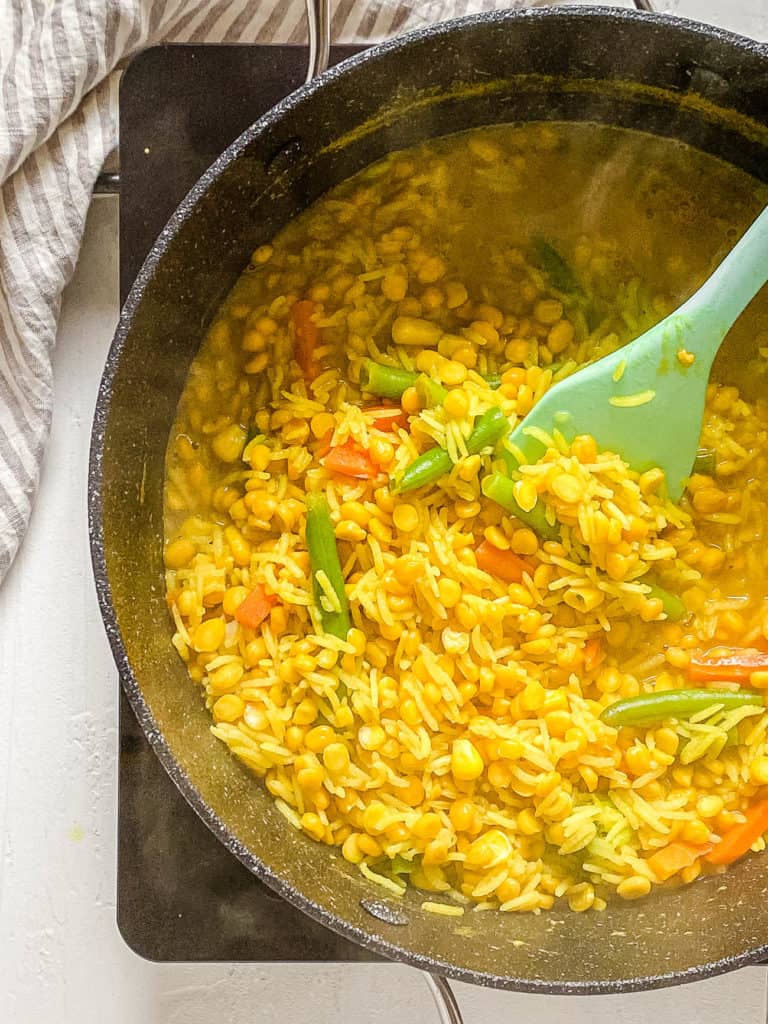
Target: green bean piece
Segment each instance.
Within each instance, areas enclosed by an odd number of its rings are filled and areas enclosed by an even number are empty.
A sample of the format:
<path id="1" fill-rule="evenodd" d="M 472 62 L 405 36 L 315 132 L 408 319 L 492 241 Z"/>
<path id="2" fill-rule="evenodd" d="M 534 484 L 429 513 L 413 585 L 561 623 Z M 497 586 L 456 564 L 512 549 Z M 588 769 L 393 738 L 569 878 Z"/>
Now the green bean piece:
<path id="1" fill-rule="evenodd" d="M 394 367 L 366 359 L 362 362 L 360 381 L 361 389 L 366 393 L 386 398 L 399 399 L 408 387 L 416 386 L 418 378 L 424 375 L 398 367 Z M 498 389 L 501 384 L 501 374 L 490 374 L 484 377 L 491 389 Z M 431 405 L 440 405 L 447 392 L 438 382 L 432 381 L 435 388 L 440 388 L 442 392 L 442 397 L 439 402 L 432 400 Z"/>
<path id="2" fill-rule="evenodd" d="M 425 452 L 406 467 L 399 479 L 393 478 L 391 488 L 393 493 L 404 493 L 435 482 L 450 472 L 453 464 L 447 451 L 439 447 L 435 447 Z"/>
<path id="3" fill-rule="evenodd" d="M 639 581 L 650 586 L 650 592 L 649 597 L 659 599 L 662 601 L 664 611 L 670 621 L 676 622 L 681 620 L 686 616 L 687 612 L 686 606 L 680 598 L 676 595 L 656 584 L 651 582 L 647 579 L 642 579 Z"/>
<path id="4" fill-rule="evenodd" d="M 326 498 L 323 494 L 309 493 L 307 497 L 306 538 L 310 559 L 315 604 L 319 611 L 323 627 L 326 632 L 345 641 L 351 625 L 346 589 L 338 552 L 334 528 Z M 317 581 L 317 575 L 319 571 L 324 571 L 339 602 L 340 611 L 328 611 L 323 605 L 321 598 L 323 591 Z"/>
<path id="5" fill-rule="evenodd" d="M 479 453 L 485 448 L 494 446 L 511 430 L 511 423 L 499 407 L 493 407 L 482 414 L 476 422 L 474 428 L 467 441 L 467 449 L 470 455 Z"/>
<path id="6" fill-rule="evenodd" d="M 699 474 L 713 476 L 717 473 L 717 455 L 715 450 L 710 448 L 699 448 L 693 465 L 692 474 Z"/>
<path id="7" fill-rule="evenodd" d="M 698 712 L 721 705 L 726 711 L 749 705 L 764 706 L 763 694 L 743 690 L 739 691 L 704 689 L 681 689 L 647 693 L 615 702 L 602 711 L 600 718 L 605 724 L 617 727 L 652 724 L 670 718 L 687 718 Z"/>
<path id="8" fill-rule="evenodd" d="M 414 385 L 422 407 L 429 408 L 442 405 L 448 392 L 441 384 L 426 374 L 423 373 L 418 376 Z"/>
<path id="9" fill-rule="evenodd" d="M 528 525 L 542 540 L 557 540 L 559 536 L 559 530 L 556 524 L 551 524 L 546 517 L 544 504 L 540 501 L 529 511 L 524 510 L 517 501 L 514 494 L 514 481 L 499 473 L 493 473 L 484 478 L 481 486 L 484 494 L 522 522 Z"/>
<path id="10" fill-rule="evenodd" d="M 583 292 L 570 266 L 557 250 L 543 238 L 537 238 L 532 241 L 539 264 L 555 289 L 565 294 L 577 294 Z"/>
<path id="11" fill-rule="evenodd" d="M 392 489 L 394 493 L 404 493 L 435 482 L 450 471 L 453 464 L 446 450 L 436 446 L 424 453 L 407 466 L 398 480 L 393 480 Z M 487 447 L 493 447 L 510 429 L 509 420 L 499 408 L 495 407 L 488 410 L 479 417 L 466 443 L 469 455 L 477 454 Z"/>
<path id="12" fill-rule="evenodd" d="M 364 392 L 381 397 L 393 399 L 400 399 L 404 391 L 409 387 L 414 386 L 419 375 L 415 372 L 378 363 L 367 358 L 362 362 L 360 381 L 361 388 Z"/>

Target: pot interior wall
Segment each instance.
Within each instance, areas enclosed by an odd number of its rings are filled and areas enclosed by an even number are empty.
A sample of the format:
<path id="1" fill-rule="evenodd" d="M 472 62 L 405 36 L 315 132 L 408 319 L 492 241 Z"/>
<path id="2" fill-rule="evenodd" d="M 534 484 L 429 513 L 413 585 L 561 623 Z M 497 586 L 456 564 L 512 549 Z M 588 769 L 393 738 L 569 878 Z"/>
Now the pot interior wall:
<path id="1" fill-rule="evenodd" d="M 751 858 L 728 874 L 634 904 L 612 903 L 604 913 L 527 916 L 466 913 L 463 918 L 439 918 L 421 911 L 419 895 L 410 895 L 397 905 L 398 924 L 375 919 L 360 903 L 381 896 L 332 849 L 312 843 L 291 829 L 257 781 L 236 763 L 209 732 L 210 719 L 169 642 L 172 631 L 165 604 L 161 544 L 163 459 L 168 433 L 187 371 L 211 318 L 254 248 L 332 185 L 390 150 L 470 126 L 531 119 L 597 120 L 669 135 L 721 156 L 757 176 L 768 177 L 768 131 L 762 121 L 768 108 L 767 64 L 758 47 L 681 23 L 611 12 L 559 12 L 483 17 L 385 48 L 376 56 L 331 73 L 323 86 L 284 106 L 238 141 L 177 214 L 142 272 L 126 306 L 103 386 L 96 428 L 104 430 L 101 498 L 107 578 L 98 581 L 111 635 L 127 692 L 151 740 L 188 799 L 236 854 L 290 899 L 349 936 L 426 967 L 435 962 L 469 979 L 520 987 L 580 991 L 661 984 L 671 976 L 722 969 L 725 959 L 755 956 L 768 937 L 768 905 L 764 858 Z"/>

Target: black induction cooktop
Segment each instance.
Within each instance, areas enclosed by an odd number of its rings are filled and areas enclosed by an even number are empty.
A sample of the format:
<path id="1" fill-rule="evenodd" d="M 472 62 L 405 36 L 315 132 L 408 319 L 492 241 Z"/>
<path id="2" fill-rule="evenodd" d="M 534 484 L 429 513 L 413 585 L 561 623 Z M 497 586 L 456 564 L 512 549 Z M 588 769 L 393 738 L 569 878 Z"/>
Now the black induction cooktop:
<path id="1" fill-rule="evenodd" d="M 170 781 L 140 729 L 125 697 L 121 692 L 120 721 L 117 911 L 118 926 L 126 942 L 137 954 L 157 961 L 369 961 L 377 958 L 306 917 L 260 883 L 211 834 Z M 125 298 L 148 251 L 183 196 L 212 162 L 250 123 L 303 82 L 307 59 L 304 47 L 280 46 L 183 45 L 152 48 L 137 56 L 122 78 L 120 97 L 120 264 L 121 303 Z M 331 64 L 354 54 L 361 47 L 341 46 L 332 48 Z"/>

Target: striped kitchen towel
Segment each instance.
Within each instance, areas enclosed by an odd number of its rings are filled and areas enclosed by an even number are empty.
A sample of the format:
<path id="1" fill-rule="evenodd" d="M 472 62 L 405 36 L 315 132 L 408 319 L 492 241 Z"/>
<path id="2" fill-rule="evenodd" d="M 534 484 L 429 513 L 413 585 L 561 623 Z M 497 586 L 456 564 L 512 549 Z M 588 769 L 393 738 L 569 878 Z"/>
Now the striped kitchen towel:
<path id="1" fill-rule="evenodd" d="M 52 355 L 62 291 L 74 270 L 94 182 L 105 158 L 117 142 L 117 86 L 121 66 L 139 49 L 160 41 L 302 42 L 305 37 L 305 0 L 31 0 L 0 0 L 0 581 L 8 571 L 27 526 L 51 422 L 52 404 Z M 525 5 L 517 0 L 332 0 L 332 39 L 345 42 L 377 39 L 474 11 Z"/>

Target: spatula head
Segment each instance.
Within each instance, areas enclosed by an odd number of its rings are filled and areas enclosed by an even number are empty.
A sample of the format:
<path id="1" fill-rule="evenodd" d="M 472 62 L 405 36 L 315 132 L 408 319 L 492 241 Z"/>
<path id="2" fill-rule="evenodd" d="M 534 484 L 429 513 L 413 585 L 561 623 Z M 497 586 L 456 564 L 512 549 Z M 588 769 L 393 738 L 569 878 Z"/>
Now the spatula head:
<path id="1" fill-rule="evenodd" d="M 693 322 L 681 311 L 671 315 L 626 347 L 607 356 L 554 386 L 509 436 L 509 442 L 522 452 L 527 463 L 538 460 L 544 452 L 544 445 L 529 432 L 532 426 L 549 434 L 557 428 L 569 442 L 580 433 L 594 436 L 599 449 L 616 452 L 633 468 L 641 472 L 657 466 L 665 472 L 669 497 L 677 502 L 691 472 L 699 442 L 711 360 L 701 356 L 690 362 L 684 340 L 694 332 L 722 330 L 722 325 Z"/>

